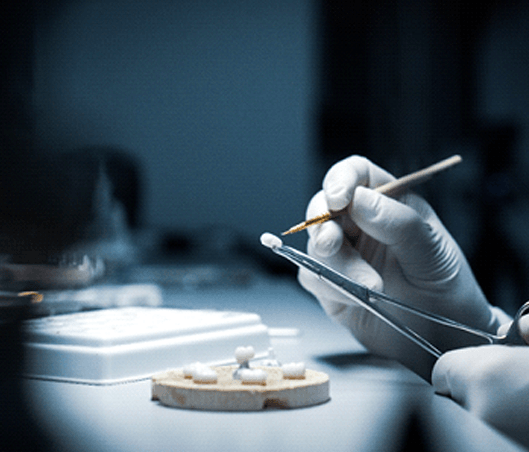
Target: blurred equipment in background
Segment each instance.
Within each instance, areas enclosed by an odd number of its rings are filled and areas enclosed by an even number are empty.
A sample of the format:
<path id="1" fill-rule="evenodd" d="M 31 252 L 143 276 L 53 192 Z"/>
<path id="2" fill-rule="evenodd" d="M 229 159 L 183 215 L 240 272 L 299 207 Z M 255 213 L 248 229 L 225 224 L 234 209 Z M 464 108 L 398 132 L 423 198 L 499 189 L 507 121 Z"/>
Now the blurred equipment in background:
<path id="1" fill-rule="evenodd" d="M 517 144 L 518 139 L 523 145 L 529 124 L 525 118 L 529 106 L 524 96 L 527 89 L 524 36 L 529 8 L 525 2 L 415 0 L 403 2 L 330 0 L 320 3 L 322 15 L 321 90 L 319 105 L 318 158 L 321 165 L 314 171 L 314 190 L 319 189 L 323 175 L 332 164 L 354 153 L 363 154 L 395 175 L 404 174 L 455 151 L 461 154 L 467 165 L 476 165 L 466 173 L 472 180 L 456 181 L 457 177 L 448 175 L 433 181 L 418 190 L 438 212 L 465 252 L 488 299 L 512 314 L 517 310 L 512 304 L 529 297 L 529 241 L 524 233 L 529 216 L 523 213 L 529 209 L 524 179 L 529 179 L 524 147 Z M 449 206 L 455 199 L 458 207 Z"/>
<path id="2" fill-rule="evenodd" d="M 469 255 L 469 261 L 484 292 L 491 301 L 499 303 L 504 310 L 512 315 L 516 312 L 518 300 L 526 300 L 529 296 L 529 269 L 528 250 L 525 241 L 520 242 L 519 235 L 527 235 L 519 229 L 527 229 L 527 223 L 514 224 L 510 214 L 513 209 L 521 211 L 528 209 L 522 202 L 525 196 L 522 189 L 525 185 L 519 176 L 515 154 L 516 146 L 520 132 L 516 126 L 509 124 L 490 124 L 480 130 L 478 136 L 478 150 L 481 156 L 481 179 L 477 185 L 480 194 L 473 201 L 473 215 L 476 215 L 479 226 L 475 239 L 474 252 Z M 525 212 L 526 217 L 529 212 Z"/>

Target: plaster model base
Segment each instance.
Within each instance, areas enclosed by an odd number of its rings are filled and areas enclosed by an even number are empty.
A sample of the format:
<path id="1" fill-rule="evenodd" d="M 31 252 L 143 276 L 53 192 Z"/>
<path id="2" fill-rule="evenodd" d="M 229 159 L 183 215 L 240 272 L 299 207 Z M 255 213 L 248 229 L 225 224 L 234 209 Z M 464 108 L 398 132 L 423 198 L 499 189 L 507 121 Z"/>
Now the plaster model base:
<path id="1" fill-rule="evenodd" d="M 329 390 L 329 378 L 327 374 L 307 369 L 305 373 L 305 378 L 299 379 L 284 379 L 281 367 L 271 367 L 251 366 L 256 369 L 262 369 L 268 373 L 266 384 L 248 384 L 232 378 L 232 373 L 239 366 L 221 366 L 212 368 L 217 372 L 218 379 L 215 384 L 196 383 L 191 379 L 185 377 L 182 369 L 171 370 L 152 376 L 152 400 L 156 400 L 166 406 L 189 409 L 223 411 L 256 411 L 268 408 L 282 408 L 286 409 L 306 407 L 323 403 L 330 399 Z"/>

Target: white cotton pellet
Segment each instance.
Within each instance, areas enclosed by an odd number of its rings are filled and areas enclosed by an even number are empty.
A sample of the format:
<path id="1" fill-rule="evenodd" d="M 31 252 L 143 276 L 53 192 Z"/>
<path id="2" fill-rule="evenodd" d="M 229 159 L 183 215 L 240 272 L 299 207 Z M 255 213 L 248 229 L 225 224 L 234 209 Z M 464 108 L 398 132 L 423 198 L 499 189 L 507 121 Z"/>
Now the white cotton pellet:
<path id="1" fill-rule="evenodd" d="M 305 378 L 305 365 L 302 361 L 298 363 L 293 363 L 283 364 L 281 367 L 283 374 L 283 379 L 301 379 Z"/>
<path id="2" fill-rule="evenodd" d="M 235 353 L 235 357 L 238 363 L 241 364 L 244 362 L 248 361 L 254 357 L 255 356 L 255 352 L 253 347 L 251 346 L 245 347 L 241 346 L 236 348 Z"/>
<path id="3" fill-rule="evenodd" d="M 242 369 L 240 373 L 240 377 L 241 383 L 246 384 L 266 384 L 267 374 L 264 370 L 260 369 Z"/>
<path id="4" fill-rule="evenodd" d="M 194 370 L 192 375 L 194 383 L 204 383 L 209 384 L 216 383 L 218 378 L 217 374 L 215 370 L 209 367 L 201 365 L 203 366 L 196 366 Z"/>
<path id="5" fill-rule="evenodd" d="M 282 240 L 278 237 L 270 233 L 263 233 L 260 238 L 261 244 L 269 248 L 277 248 L 282 246 L 283 244 Z"/>

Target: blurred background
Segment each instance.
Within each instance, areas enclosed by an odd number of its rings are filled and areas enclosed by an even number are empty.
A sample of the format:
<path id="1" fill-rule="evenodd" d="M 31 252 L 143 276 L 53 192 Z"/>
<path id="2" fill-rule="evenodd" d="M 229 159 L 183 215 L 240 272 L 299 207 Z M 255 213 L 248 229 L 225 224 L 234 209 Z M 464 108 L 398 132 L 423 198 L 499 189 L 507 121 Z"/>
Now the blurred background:
<path id="1" fill-rule="evenodd" d="M 376 1 L 230 0 L 55 0 L 49 1 L 7 0 L 1 5 L 1 96 L 0 240 L 3 254 L 20 263 L 48 262 L 78 244 L 105 242 L 108 260 L 127 261 L 133 255 L 217 259 L 240 255 L 273 272 L 295 273 L 259 250 L 259 235 L 266 230 L 277 234 L 303 219 L 305 207 L 330 165 L 354 152 L 364 155 L 399 176 L 458 152 L 465 163 L 420 188 L 462 246 L 490 300 L 511 312 L 529 296 L 529 236 L 526 232 L 529 210 L 526 186 L 529 173 L 528 133 L 529 121 L 529 5 L 521 1 L 446 1 L 426 0 Z M 304 248 L 305 233 L 289 238 L 287 243 Z"/>

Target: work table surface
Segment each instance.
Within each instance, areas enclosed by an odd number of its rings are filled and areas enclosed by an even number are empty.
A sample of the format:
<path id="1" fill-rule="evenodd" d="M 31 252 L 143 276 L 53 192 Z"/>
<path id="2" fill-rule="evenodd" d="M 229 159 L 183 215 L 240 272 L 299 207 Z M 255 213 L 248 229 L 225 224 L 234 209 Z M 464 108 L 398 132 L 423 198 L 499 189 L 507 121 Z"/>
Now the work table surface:
<path id="1" fill-rule="evenodd" d="M 397 363 L 369 355 L 344 328 L 331 321 L 313 298 L 289 278 L 260 278 L 247 285 L 196 290 L 165 290 L 165 305 L 180 308 L 201 308 L 253 312 L 259 314 L 266 325 L 286 333 L 299 330 L 299 334 L 272 337 L 271 342 L 279 362 L 305 362 L 308 368 L 325 372 L 330 376 L 331 401 L 321 405 L 295 410 L 270 409 L 259 412 L 208 412 L 169 408 L 151 400 L 150 380 L 107 386 L 64 383 L 26 379 L 24 385 L 36 422 L 55 438 L 65 450 L 86 451 L 253 451 L 394 451 L 404 450 L 420 437 L 431 451 L 516 451 L 525 450 L 447 398 L 435 394 L 429 384 Z"/>

